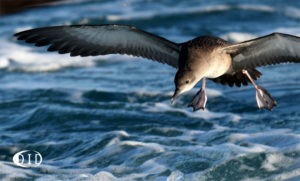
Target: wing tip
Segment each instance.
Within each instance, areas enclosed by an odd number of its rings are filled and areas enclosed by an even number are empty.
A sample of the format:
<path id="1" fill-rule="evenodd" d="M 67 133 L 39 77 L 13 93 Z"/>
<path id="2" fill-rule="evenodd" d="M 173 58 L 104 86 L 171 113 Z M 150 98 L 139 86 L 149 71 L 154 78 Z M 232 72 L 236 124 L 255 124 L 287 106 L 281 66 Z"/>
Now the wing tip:
<path id="1" fill-rule="evenodd" d="M 25 39 L 24 34 L 26 32 L 22 31 L 21 32 L 15 33 L 13 36 L 17 38 L 17 40 L 25 40 L 24 37 Z"/>
<path id="2" fill-rule="evenodd" d="M 16 37 L 20 36 L 23 31 L 15 33 L 12 35 Z"/>

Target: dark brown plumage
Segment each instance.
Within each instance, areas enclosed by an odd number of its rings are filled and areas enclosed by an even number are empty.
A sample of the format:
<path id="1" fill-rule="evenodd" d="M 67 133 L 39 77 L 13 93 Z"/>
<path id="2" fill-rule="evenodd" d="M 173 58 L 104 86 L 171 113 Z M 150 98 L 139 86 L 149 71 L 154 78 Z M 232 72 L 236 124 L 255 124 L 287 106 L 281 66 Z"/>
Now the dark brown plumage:
<path id="1" fill-rule="evenodd" d="M 217 78 L 211 79 L 209 80 L 215 81 L 213 82 L 219 83 L 223 85 L 228 85 L 231 87 L 233 87 L 235 84 L 237 87 L 241 87 L 242 85 L 246 86 L 251 82 L 247 76 L 240 71 L 241 72 L 237 72 L 232 75 L 228 74 L 225 74 Z M 255 69 L 248 69 L 248 71 L 255 81 L 256 80 L 261 77 L 262 74 L 257 70 Z"/>
<path id="2" fill-rule="evenodd" d="M 300 45 L 299 47 L 300 38 L 295 36 L 281 33 L 272 33 L 272 34 L 247 41 L 226 47 L 224 49 L 225 52 L 231 54 L 233 61 L 233 68 L 237 70 L 241 70 L 247 68 L 253 68 L 261 66 L 272 65 L 281 63 L 286 62 L 291 62 L 300 63 Z"/>
<path id="3" fill-rule="evenodd" d="M 162 63 L 166 63 L 176 68 L 178 64 L 179 45 L 159 36 L 134 28 L 136 27 L 121 25 L 94 25 L 96 26 L 88 25 L 87 26 L 81 25 L 75 25 L 71 26 L 61 26 L 33 29 L 14 34 L 18 37 L 18 40 L 24 40 L 28 43 L 33 43 L 37 46 L 41 46 L 50 45 L 47 51 L 57 51 L 61 54 L 70 53 L 71 56 L 93 56 L 111 54 L 125 54 L 144 57 L 150 59 L 158 61 Z"/>

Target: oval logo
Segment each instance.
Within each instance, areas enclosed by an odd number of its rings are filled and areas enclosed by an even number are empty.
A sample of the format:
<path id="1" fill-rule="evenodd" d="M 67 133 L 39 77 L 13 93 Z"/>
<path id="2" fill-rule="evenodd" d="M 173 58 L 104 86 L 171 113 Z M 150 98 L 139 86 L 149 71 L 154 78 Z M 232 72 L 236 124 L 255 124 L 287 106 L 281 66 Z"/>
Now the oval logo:
<path id="1" fill-rule="evenodd" d="M 17 153 L 13 156 L 13 161 L 16 166 L 22 167 L 24 168 L 35 167 L 39 166 L 42 162 L 42 155 L 38 152 L 36 151 L 24 150 Z"/>

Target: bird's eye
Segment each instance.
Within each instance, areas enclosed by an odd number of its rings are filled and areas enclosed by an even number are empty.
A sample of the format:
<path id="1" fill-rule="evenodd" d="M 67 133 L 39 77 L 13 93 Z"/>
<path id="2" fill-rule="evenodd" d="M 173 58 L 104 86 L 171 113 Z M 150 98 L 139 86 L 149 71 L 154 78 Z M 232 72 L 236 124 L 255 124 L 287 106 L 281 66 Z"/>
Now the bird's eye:
<path id="1" fill-rule="evenodd" d="M 189 80 L 185 80 L 187 81 L 184 83 L 188 84 L 189 82 Z"/>

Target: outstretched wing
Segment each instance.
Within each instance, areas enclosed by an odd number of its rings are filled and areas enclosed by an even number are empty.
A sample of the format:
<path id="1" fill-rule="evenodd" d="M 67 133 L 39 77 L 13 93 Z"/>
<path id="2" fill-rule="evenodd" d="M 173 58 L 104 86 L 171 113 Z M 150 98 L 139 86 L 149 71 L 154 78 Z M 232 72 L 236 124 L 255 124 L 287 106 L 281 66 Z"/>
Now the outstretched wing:
<path id="1" fill-rule="evenodd" d="M 232 65 L 234 70 L 237 70 L 253 68 L 260 66 L 275 64 L 286 62 L 295 62 L 300 63 L 300 38 L 295 36 L 279 33 L 274 33 L 269 35 L 255 39 L 236 44 L 223 48 L 224 52 L 231 54 L 233 60 Z"/>
<path id="2" fill-rule="evenodd" d="M 131 26 L 121 25 L 74 25 L 70 26 L 60 26 L 40 28 L 20 32 L 15 34 L 19 40 L 24 40 L 28 43 L 33 43 L 37 46 L 51 45 L 48 49 L 48 51 L 58 51 L 60 54 L 69 53 L 73 56 L 93 56 L 111 54 L 125 54 L 143 57 L 167 64 L 176 68 L 178 67 L 179 49 L 179 45 L 159 36 L 143 31 Z"/>

